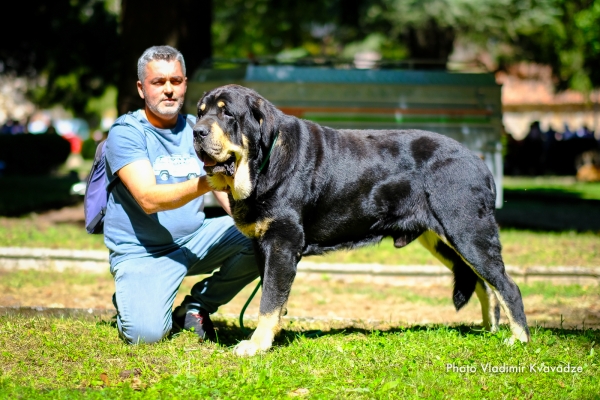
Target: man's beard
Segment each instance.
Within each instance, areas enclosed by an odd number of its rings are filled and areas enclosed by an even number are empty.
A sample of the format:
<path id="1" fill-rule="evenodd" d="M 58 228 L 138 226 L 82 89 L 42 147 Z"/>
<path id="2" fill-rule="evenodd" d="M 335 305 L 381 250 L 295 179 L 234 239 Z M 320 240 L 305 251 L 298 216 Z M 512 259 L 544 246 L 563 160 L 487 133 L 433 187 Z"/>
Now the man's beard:
<path id="1" fill-rule="evenodd" d="M 154 104 L 149 102 L 146 102 L 147 107 L 154 113 L 166 117 L 172 117 L 178 114 L 183 106 L 183 98 L 178 98 L 174 100 L 177 103 L 173 106 L 166 106 L 162 103 L 165 99 L 160 100 Z M 147 97 L 144 92 L 145 97 Z"/>

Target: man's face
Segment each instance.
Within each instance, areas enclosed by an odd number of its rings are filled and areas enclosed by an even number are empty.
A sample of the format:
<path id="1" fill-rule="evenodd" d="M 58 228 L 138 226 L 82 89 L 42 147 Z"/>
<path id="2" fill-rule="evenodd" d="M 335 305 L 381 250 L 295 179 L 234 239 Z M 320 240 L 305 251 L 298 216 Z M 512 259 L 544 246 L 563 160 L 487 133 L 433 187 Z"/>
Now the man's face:
<path id="1" fill-rule="evenodd" d="M 148 63 L 146 67 L 146 75 L 143 83 L 138 80 L 138 91 L 141 97 L 144 99 L 148 109 L 159 118 L 172 118 L 178 114 L 183 105 L 185 93 L 187 88 L 187 79 L 184 75 L 179 61 L 153 60 Z"/>

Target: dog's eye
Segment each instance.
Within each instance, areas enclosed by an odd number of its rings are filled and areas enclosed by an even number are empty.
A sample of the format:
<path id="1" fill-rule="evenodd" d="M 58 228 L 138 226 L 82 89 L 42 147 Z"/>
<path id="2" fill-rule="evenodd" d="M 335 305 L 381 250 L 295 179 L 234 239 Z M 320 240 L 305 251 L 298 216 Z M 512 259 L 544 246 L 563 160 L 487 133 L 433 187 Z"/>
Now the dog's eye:
<path id="1" fill-rule="evenodd" d="M 233 117 L 233 116 L 230 111 L 224 108 L 222 110 L 224 115 L 228 117 Z"/>

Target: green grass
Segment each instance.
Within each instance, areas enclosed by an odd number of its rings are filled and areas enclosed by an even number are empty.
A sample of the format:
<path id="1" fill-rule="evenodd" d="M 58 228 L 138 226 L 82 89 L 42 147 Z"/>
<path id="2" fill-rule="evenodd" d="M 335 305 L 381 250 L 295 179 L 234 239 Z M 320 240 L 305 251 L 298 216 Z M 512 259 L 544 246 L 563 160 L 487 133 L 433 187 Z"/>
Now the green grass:
<path id="1" fill-rule="evenodd" d="M 525 266 L 577 266 L 600 267 L 600 232 L 545 232 L 502 229 L 500 233 L 506 265 Z M 102 235 L 88 235 L 82 226 L 71 224 L 41 226 L 37 223 L 35 215 L 21 218 L 0 218 L 0 247 L 62 248 L 88 250 L 106 250 Z M 376 263 L 390 265 L 440 265 L 439 261 L 419 244 L 415 242 L 402 249 L 396 249 L 391 239 L 385 239 L 381 244 L 349 251 L 339 251 L 316 257 L 306 257 L 305 260 L 315 262 L 348 263 Z"/>
<path id="2" fill-rule="evenodd" d="M 600 233 L 554 232 L 542 232 L 507 229 L 500 232 L 505 264 L 523 267 L 532 266 L 577 266 L 600 267 Z M 346 263 L 376 263 L 388 265 L 441 265 L 441 263 L 416 241 L 401 249 L 394 248 L 392 239 L 385 239 L 379 245 L 371 246 L 349 251 L 339 251 L 321 256 L 313 257 L 306 257 L 305 260 L 315 262 Z"/>
<path id="3" fill-rule="evenodd" d="M 422 326 L 384 331 L 325 329 L 317 336 L 307 337 L 288 326 L 272 351 L 252 358 L 238 358 L 229 350 L 240 338 L 238 328 L 227 321 L 219 321 L 223 344 L 199 344 L 192 334 L 186 333 L 154 345 L 127 346 L 118 340 L 116 329 L 108 323 L 79 320 L 0 316 L 0 398 L 144 398 L 284 398 L 292 396 L 317 398 L 598 398 L 600 359 L 597 352 L 600 331 L 532 328 L 532 344 L 507 346 L 504 342 L 509 333 L 505 328 L 495 335 L 484 333 L 473 327 Z M 521 372 L 500 373 L 484 372 L 483 365 L 496 367 L 525 367 Z M 582 368 L 580 373 L 559 373 L 550 369 L 568 366 Z M 456 372 L 451 367 L 469 368 L 475 372 Z"/>
<path id="4" fill-rule="evenodd" d="M 600 267 L 600 184 L 577 183 L 570 177 L 547 177 L 525 178 L 505 177 L 506 204 L 496 213 L 501 229 L 501 238 L 506 265 L 529 266 L 583 266 Z M 28 214 L 19 218 L 0 217 L 0 247 L 31 247 L 105 250 L 103 235 L 88 235 L 81 224 L 41 224 L 36 214 Z M 419 245 L 414 243 L 400 250 L 394 248 L 391 240 L 386 239 L 381 244 L 351 251 L 340 251 L 323 256 L 306 258 L 306 260 L 317 262 L 350 263 L 375 263 L 391 265 L 439 265 L 438 261 Z M 47 196 L 45 192 L 56 193 L 50 186 L 57 186 L 56 190 L 65 191 L 68 178 L 59 178 L 46 182 L 42 179 L 32 180 L 27 186 L 36 188 L 41 197 Z M 18 183 L 10 178 L 1 178 L 0 189 L 9 187 L 8 182 Z M 3 193 L 0 206 L 8 199 Z"/>
<path id="5" fill-rule="evenodd" d="M 54 225 L 40 223 L 37 215 L 28 215 L 28 216 L 17 218 L 12 218 L 0 217 L 0 247 L 19 247 L 86 250 L 106 250 L 103 235 L 93 235 L 87 234 L 83 225 L 65 223 Z"/>
<path id="6" fill-rule="evenodd" d="M 547 177 L 517 177 L 505 176 L 503 182 L 504 189 L 510 191 L 533 191 L 539 193 L 545 193 L 556 196 L 574 197 L 582 199 L 593 200 L 600 200 L 600 183 L 591 183 L 577 182 L 574 177 L 567 176 Z"/>
<path id="7" fill-rule="evenodd" d="M 520 284 L 519 286 L 522 296 L 541 295 L 547 300 L 559 298 L 571 298 L 592 295 L 598 295 L 600 289 L 596 286 L 584 286 L 576 284 L 560 285 L 554 285 L 548 282 L 534 282 L 527 284 Z"/>

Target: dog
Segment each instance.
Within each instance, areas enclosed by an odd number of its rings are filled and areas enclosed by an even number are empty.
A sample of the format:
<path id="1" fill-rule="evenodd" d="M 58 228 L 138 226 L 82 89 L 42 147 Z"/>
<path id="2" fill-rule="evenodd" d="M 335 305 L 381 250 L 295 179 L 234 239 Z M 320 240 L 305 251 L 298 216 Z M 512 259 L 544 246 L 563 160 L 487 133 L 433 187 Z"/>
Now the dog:
<path id="1" fill-rule="evenodd" d="M 193 129 L 195 151 L 203 162 L 209 184 L 215 189 L 228 192 L 232 215 L 238 230 L 253 240 L 263 285 L 257 328 L 249 339 L 240 342 L 233 350 L 240 356 L 249 356 L 268 350 L 280 328 L 299 260 L 304 256 L 377 243 L 385 237 L 392 237 L 396 248 L 402 248 L 416 239 L 454 273 L 453 301 L 457 311 L 476 293 L 481 303 L 484 327 L 493 332 L 498 329 L 501 305 L 508 318 L 512 335 L 509 341 L 529 342 L 530 336 L 520 291 L 505 270 L 495 215 L 495 184 L 490 171 L 479 157 L 452 138 L 422 130 L 337 130 L 284 114 L 254 90 L 238 85 L 225 85 L 205 93 L 198 103 L 198 119 Z"/>

